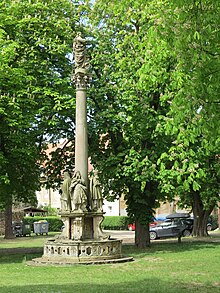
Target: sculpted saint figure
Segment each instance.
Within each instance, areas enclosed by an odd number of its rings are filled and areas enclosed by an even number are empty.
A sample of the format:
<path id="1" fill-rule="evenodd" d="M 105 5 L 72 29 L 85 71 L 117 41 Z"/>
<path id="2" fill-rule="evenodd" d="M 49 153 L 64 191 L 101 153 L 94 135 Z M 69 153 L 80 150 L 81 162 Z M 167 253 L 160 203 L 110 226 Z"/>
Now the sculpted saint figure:
<path id="1" fill-rule="evenodd" d="M 61 199 L 60 197 L 61 203 L 61 209 L 64 211 L 70 211 L 71 209 L 70 195 L 69 190 L 71 182 L 70 172 L 66 171 L 64 173 L 64 179 L 63 183 L 61 187 Z"/>
<path id="2" fill-rule="evenodd" d="M 91 205 L 92 211 L 96 211 L 101 212 L 103 211 L 102 206 L 103 208 L 103 204 L 102 189 L 99 180 L 98 176 L 98 172 L 96 169 L 91 176 L 90 181 L 90 189 Z"/>
<path id="3" fill-rule="evenodd" d="M 81 68 L 82 69 L 86 69 L 88 68 L 88 64 L 86 56 L 86 40 L 82 38 L 81 33 L 82 32 L 78 32 L 74 40 L 73 45 L 73 51 L 75 62 L 75 66 L 76 70 Z"/>
<path id="4" fill-rule="evenodd" d="M 70 193 L 72 208 L 73 211 L 77 211 L 81 212 L 83 211 L 87 211 L 87 190 L 86 188 L 84 179 L 81 176 L 80 172 L 78 171 L 76 171 L 73 176 L 70 187 Z"/>

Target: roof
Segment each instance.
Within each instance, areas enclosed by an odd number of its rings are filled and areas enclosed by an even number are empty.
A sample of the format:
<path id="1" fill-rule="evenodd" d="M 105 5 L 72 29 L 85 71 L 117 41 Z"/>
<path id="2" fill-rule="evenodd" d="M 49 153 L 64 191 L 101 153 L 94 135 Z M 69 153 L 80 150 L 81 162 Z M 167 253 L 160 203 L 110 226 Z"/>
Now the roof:
<path id="1" fill-rule="evenodd" d="M 47 211 L 45 210 L 33 207 L 29 206 L 31 207 L 27 207 L 22 209 L 24 212 L 35 213 L 36 212 L 47 213 Z"/>

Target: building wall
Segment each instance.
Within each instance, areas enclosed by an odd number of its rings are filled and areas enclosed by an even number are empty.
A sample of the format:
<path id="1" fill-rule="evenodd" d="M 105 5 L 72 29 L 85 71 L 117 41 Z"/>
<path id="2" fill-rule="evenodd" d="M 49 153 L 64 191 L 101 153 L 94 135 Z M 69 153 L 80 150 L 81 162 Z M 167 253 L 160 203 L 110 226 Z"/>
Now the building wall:
<path id="1" fill-rule="evenodd" d="M 160 207 L 156 209 L 156 215 L 154 216 L 158 217 L 159 215 L 163 215 L 165 216 L 169 214 L 176 213 L 182 213 L 189 212 L 188 210 L 180 208 L 178 205 L 178 200 L 176 197 L 176 200 L 172 202 L 161 203 Z"/>
<path id="2" fill-rule="evenodd" d="M 114 202 L 110 202 L 106 200 L 104 200 L 103 203 L 103 212 L 105 212 L 105 215 L 108 216 L 118 216 L 119 214 L 119 200 L 115 200 Z"/>
<path id="3" fill-rule="evenodd" d="M 60 202 L 60 195 L 58 190 L 47 189 L 43 187 L 42 188 L 41 190 L 36 192 L 36 194 L 38 202 L 38 206 L 50 206 L 53 208 L 59 208 L 61 207 Z"/>

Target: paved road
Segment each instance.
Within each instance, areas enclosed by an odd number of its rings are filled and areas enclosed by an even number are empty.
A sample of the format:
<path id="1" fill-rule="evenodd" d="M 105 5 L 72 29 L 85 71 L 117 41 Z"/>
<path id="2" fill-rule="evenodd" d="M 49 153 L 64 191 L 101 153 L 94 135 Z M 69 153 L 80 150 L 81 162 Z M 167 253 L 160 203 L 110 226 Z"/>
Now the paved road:
<path id="1" fill-rule="evenodd" d="M 134 244 L 135 232 L 136 231 L 120 230 L 104 230 L 104 232 L 110 235 L 112 239 L 113 238 L 122 239 L 123 241 L 123 243 L 127 243 Z M 187 241 L 199 241 L 203 240 L 209 242 L 220 242 L 220 229 L 217 231 L 210 231 L 209 234 L 211 237 L 204 238 L 190 237 L 186 237 L 182 238 L 182 240 Z M 159 239 L 154 241 L 157 242 L 167 242 L 165 241 L 173 242 L 177 241 L 177 238 L 166 238 L 164 239 Z"/>
<path id="2" fill-rule="evenodd" d="M 135 231 L 123 230 L 105 230 L 102 232 L 104 232 L 110 235 L 112 239 L 113 238 L 122 239 L 123 241 L 123 243 L 134 243 Z"/>
<path id="3" fill-rule="evenodd" d="M 111 235 L 115 237 L 118 236 L 116 237 L 127 238 L 131 238 L 133 239 L 135 235 L 135 231 L 123 230 L 104 230 L 105 233 L 109 233 Z"/>

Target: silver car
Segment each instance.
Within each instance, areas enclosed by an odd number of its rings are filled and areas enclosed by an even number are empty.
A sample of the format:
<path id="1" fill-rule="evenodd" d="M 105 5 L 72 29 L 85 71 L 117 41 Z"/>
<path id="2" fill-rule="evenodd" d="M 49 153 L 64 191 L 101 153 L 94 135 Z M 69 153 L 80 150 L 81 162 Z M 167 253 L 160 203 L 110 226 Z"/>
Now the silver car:
<path id="1" fill-rule="evenodd" d="M 191 232 L 185 222 L 184 219 L 170 219 L 168 220 L 167 220 L 163 223 L 156 226 L 150 228 L 150 239 L 153 240 L 160 238 L 176 237 L 183 236 L 190 236 L 191 234 Z"/>

